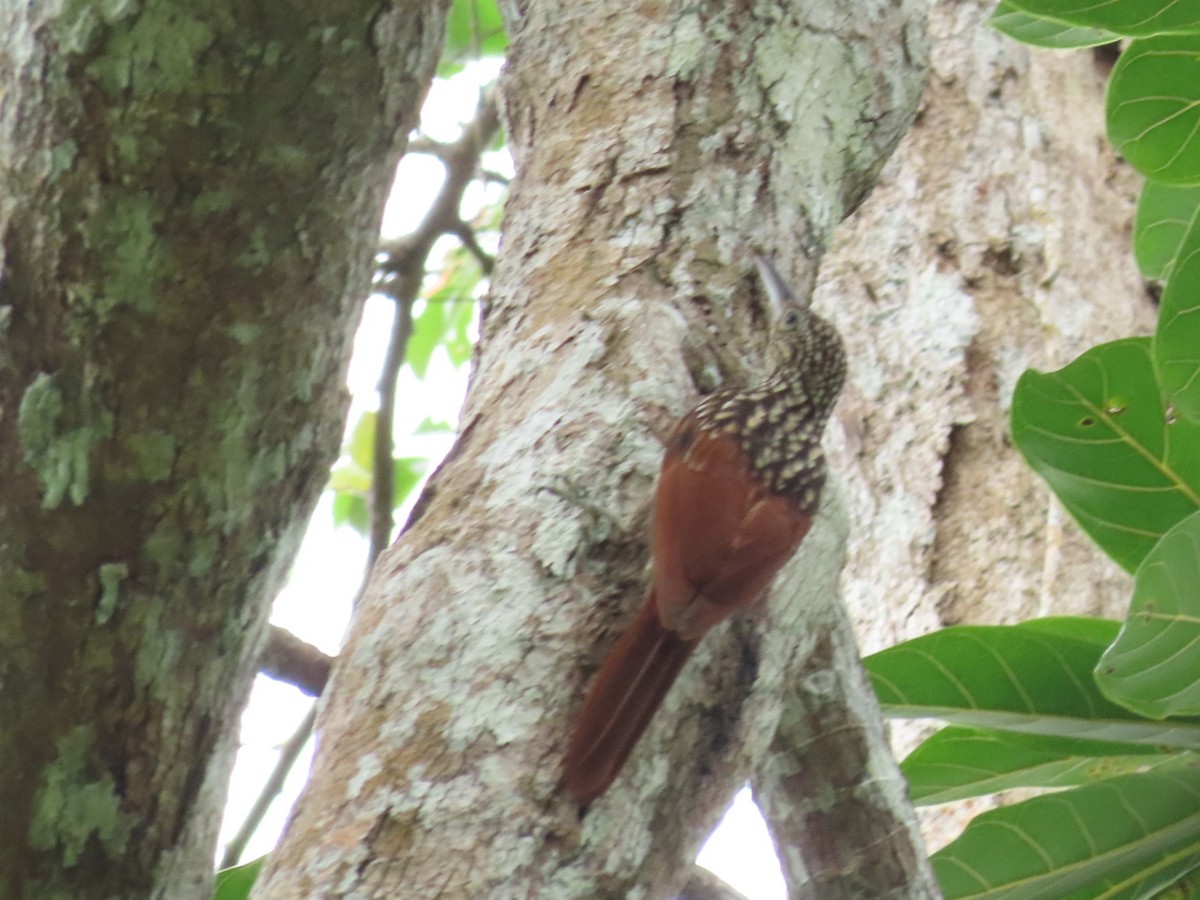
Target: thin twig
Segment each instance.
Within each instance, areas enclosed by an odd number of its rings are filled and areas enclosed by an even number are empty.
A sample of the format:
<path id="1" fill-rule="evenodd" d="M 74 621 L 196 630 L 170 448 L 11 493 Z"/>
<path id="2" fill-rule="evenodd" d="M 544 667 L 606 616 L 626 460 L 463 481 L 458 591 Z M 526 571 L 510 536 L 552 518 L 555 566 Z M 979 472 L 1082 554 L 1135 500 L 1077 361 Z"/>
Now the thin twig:
<path id="1" fill-rule="evenodd" d="M 459 239 L 467 250 L 473 255 L 480 267 L 485 277 L 490 276 L 493 270 L 495 262 L 494 258 L 483 249 L 478 242 L 474 229 L 467 223 L 460 219 L 452 233 Z"/>
<path id="2" fill-rule="evenodd" d="M 378 390 L 380 399 L 373 445 L 373 481 L 372 485 L 367 569 L 372 568 L 377 558 L 390 543 L 393 524 L 394 486 L 394 453 L 393 427 L 398 377 L 412 332 L 412 309 L 420 284 L 420 277 L 402 275 L 401 280 L 413 280 L 416 285 L 407 285 L 398 293 L 394 321 L 381 371 Z M 409 273 L 424 271 L 410 268 Z"/>
<path id="3" fill-rule="evenodd" d="M 392 433 L 398 374 L 405 358 L 412 331 L 412 307 L 418 297 L 429 254 L 437 238 L 445 234 L 456 235 L 475 257 L 486 275 L 495 262 L 479 245 L 472 230 L 462 219 L 459 211 L 465 191 L 477 172 L 481 154 L 499 128 L 499 119 L 493 93 L 485 90 L 481 95 L 475 117 L 464 129 L 458 140 L 449 144 L 436 144 L 436 153 L 446 168 L 446 177 L 430 208 L 415 231 L 380 247 L 385 259 L 380 266 L 383 277 L 379 288 L 396 302 L 396 315 L 379 384 L 380 403 L 376 423 L 368 564 L 372 564 L 389 544 L 392 538 L 394 493 L 394 442 Z M 433 153 L 434 141 L 427 144 Z"/>
<path id="4" fill-rule="evenodd" d="M 510 178 L 493 170 L 485 169 L 480 169 L 479 174 L 480 179 L 486 183 L 492 183 L 499 184 L 507 187 L 510 183 Z"/>
<path id="5" fill-rule="evenodd" d="M 410 140 L 407 147 L 407 152 L 424 155 L 431 155 L 440 159 L 444 158 L 446 152 L 447 144 L 435 140 L 425 135 L 418 135 Z"/>
<path id="6" fill-rule="evenodd" d="M 225 846 L 220 867 L 224 869 L 238 864 L 248 843 L 275 799 L 279 795 L 294 764 L 312 732 L 316 716 L 316 706 L 315 701 L 292 736 L 282 745 L 276 765 L 238 831 Z"/>

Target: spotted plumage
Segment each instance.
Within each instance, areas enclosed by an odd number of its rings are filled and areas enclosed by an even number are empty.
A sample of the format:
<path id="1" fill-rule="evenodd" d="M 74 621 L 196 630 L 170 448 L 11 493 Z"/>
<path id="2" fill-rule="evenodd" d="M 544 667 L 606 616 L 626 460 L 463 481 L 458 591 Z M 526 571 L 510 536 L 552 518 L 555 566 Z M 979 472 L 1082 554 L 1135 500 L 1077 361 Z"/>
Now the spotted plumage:
<path id="1" fill-rule="evenodd" d="M 833 327 L 796 298 L 766 260 L 757 259 L 771 305 L 773 376 L 749 390 L 716 392 L 683 417 L 668 442 L 654 496 L 650 535 L 652 562 L 650 583 L 640 611 L 608 653 L 580 709 L 564 759 L 560 786 L 583 809 L 610 786 L 701 637 L 735 612 L 757 602 L 809 532 L 819 504 L 825 469 L 819 441 L 845 375 L 845 359 L 841 342 Z"/>
<path id="2" fill-rule="evenodd" d="M 749 390 L 721 390 L 709 396 L 697 406 L 690 418 L 697 429 L 714 429 L 735 438 L 747 459 L 749 466 L 770 492 L 791 499 L 800 511 L 813 516 L 819 505 L 826 472 L 820 438 L 844 381 L 846 362 L 841 338 L 831 324 L 800 303 L 788 290 L 773 330 L 771 350 L 776 359 L 776 370 L 763 384 Z"/>

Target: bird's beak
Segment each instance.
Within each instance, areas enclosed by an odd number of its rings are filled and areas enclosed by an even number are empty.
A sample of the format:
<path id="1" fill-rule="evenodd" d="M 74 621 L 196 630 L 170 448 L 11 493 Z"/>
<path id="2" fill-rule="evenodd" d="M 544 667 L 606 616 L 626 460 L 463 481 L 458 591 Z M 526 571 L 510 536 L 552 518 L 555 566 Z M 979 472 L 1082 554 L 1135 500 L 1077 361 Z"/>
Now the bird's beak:
<path id="1" fill-rule="evenodd" d="M 769 260 L 756 254 L 753 258 L 766 288 L 771 315 L 772 322 L 779 322 L 788 307 L 806 306 L 798 301 L 791 289 L 777 271 Z"/>

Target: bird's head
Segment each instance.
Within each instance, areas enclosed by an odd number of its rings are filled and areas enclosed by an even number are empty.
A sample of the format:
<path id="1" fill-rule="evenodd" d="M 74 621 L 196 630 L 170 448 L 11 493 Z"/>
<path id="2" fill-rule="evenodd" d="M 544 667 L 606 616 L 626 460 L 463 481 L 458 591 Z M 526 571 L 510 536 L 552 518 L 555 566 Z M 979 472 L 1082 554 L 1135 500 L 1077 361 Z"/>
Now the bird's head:
<path id="1" fill-rule="evenodd" d="M 831 323 L 811 310 L 809 297 L 797 297 L 772 264 L 764 257 L 754 256 L 755 261 L 766 290 L 770 323 L 770 354 L 776 378 L 800 379 L 812 401 L 820 408 L 827 410 L 831 408 L 841 389 L 846 375 L 846 357 L 843 343 L 837 331 Z"/>

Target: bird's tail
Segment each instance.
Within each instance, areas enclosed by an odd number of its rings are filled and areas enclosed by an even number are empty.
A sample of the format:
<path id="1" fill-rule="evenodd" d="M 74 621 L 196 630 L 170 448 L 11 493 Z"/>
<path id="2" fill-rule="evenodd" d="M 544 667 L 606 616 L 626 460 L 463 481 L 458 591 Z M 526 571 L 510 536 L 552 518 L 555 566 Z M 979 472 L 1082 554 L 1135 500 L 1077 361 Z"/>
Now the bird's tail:
<path id="1" fill-rule="evenodd" d="M 583 703 L 566 753 L 560 786 L 584 809 L 610 786 L 698 642 L 684 640 L 660 624 L 654 596 L 651 592 L 637 616 L 622 635 L 605 660 Z"/>

